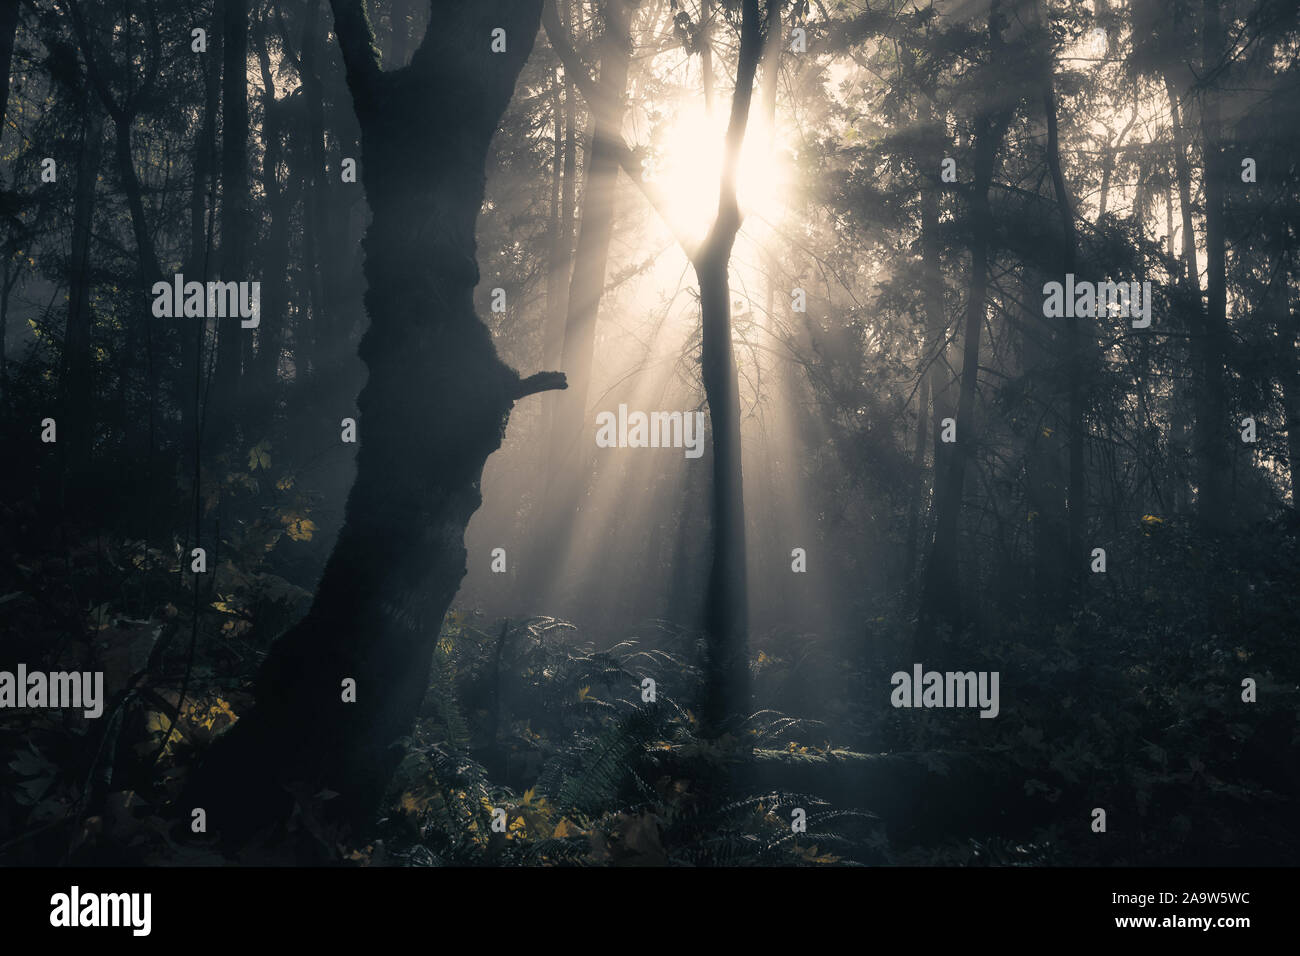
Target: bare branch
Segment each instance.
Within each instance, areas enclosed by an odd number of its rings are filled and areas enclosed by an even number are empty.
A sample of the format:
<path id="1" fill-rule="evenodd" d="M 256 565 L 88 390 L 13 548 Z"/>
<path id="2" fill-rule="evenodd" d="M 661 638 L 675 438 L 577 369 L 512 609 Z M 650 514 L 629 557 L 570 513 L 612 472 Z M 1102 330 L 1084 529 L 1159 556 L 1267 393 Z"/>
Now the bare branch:
<path id="1" fill-rule="evenodd" d="M 550 390 L 562 390 L 567 389 L 567 381 L 564 372 L 549 371 L 540 372 L 519 380 L 513 390 L 511 396 L 514 401 L 527 396 Z"/>

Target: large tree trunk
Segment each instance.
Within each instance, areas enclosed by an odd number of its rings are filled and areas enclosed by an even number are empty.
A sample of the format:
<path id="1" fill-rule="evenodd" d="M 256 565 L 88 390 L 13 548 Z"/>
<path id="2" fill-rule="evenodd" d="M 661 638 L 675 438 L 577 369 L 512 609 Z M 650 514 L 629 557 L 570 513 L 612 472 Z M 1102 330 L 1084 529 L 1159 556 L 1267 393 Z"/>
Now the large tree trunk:
<path id="1" fill-rule="evenodd" d="M 712 559 L 705 621 L 709 658 L 705 674 L 704 731 L 711 734 L 723 732 L 735 718 L 749 715 L 749 679 L 747 645 L 748 623 L 746 557 L 738 382 L 733 348 L 728 270 L 731 252 L 742 221 L 737 200 L 737 169 L 746 131 L 758 63 L 763 49 L 758 0 L 746 0 L 742 5 L 741 39 L 735 87 L 726 138 L 717 214 L 708 234 L 692 258 L 700 289 L 702 325 L 701 376 L 710 413 L 713 460 L 712 505 Z"/>
<path id="2" fill-rule="evenodd" d="M 414 26 L 412 20 L 416 0 L 393 0 L 390 16 L 392 29 L 390 49 L 391 62 L 384 64 L 386 69 L 395 69 L 405 65 L 412 45 Z"/>
<path id="3" fill-rule="evenodd" d="M 282 786 L 309 797 L 326 787 L 339 795 L 321 806 L 322 815 L 363 829 L 373 818 L 426 690 L 432 651 L 444 614 L 466 572 L 465 527 L 480 503 L 479 483 L 486 458 L 499 446 L 512 403 L 523 395 L 563 385 L 563 376 L 542 374 L 524 381 L 499 359 L 487 328 L 474 312 L 475 225 L 485 188 L 484 166 L 489 144 L 537 33 L 541 0 L 488 0 L 436 3 L 435 22 L 407 68 L 391 74 L 380 72 L 362 0 L 332 0 L 335 24 L 362 133 L 362 177 L 373 216 L 364 241 L 368 328 L 359 348 L 370 377 L 361 393 L 356 480 L 348 499 L 344 523 L 308 615 L 274 645 L 258 677 L 255 710 L 241 719 L 209 758 L 199 782 L 213 827 L 237 839 L 289 810 Z M 507 53 L 490 53 L 491 32 L 506 29 Z M 343 683 L 355 680 L 355 703 L 342 701 Z"/>

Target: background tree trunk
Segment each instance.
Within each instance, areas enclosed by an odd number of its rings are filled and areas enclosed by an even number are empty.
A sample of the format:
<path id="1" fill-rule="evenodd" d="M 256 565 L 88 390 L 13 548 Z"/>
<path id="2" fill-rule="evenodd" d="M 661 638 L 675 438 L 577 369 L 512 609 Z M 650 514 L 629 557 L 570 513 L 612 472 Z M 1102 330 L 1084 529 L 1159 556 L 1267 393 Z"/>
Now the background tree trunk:
<path id="1" fill-rule="evenodd" d="M 248 0 L 223 0 L 222 160 L 221 255 L 221 282 L 248 281 L 246 245 L 250 231 L 248 170 L 247 163 L 249 126 L 247 100 Z M 213 426 L 218 439 L 230 436 L 239 402 L 243 339 L 249 332 L 241 327 L 239 316 L 217 319 L 217 356 Z"/>
<path id="2" fill-rule="evenodd" d="M 1224 194 L 1225 171 L 1221 149 L 1218 92 L 1208 87 L 1202 91 L 1203 185 L 1205 198 L 1206 294 L 1205 323 L 1201 353 L 1201 387 L 1197 391 L 1199 402 L 1197 422 L 1199 452 L 1198 513 L 1203 529 L 1215 535 L 1231 528 L 1230 471 L 1229 441 L 1234 423 L 1229 421 L 1224 365 L 1230 344 L 1226 313 Z M 1221 55 L 1223 40 L 1217 0 L 1204 0 L 1203 72 L 1215 69 Z"/>
<path id="3" fill-rule="evenodd" d="M 13 49 L 17 32 L 19 13 L 19 0 L 0 0 L 0 71 L 0 75 L 5 78 L 3 91 L 0 91 L 0 131 L 4 131 L 9 95 L 10 71 Z"/>
<path id="4" fill-rule="evenodd" d="M 270 61 L 269 26 L 264 20 L 259 38 L 258 59 L 263 82 L 263 143 L 262 180 L 270 222 L 262 261 L 264 265 L 263 276 L 262 321 L 257 330 L 258 340 L 255 386 L 249 408 L 250 437 L 258 431 L 268 429 L 274 412 L 278 378 L 278 369 L 288 298 L 287 279 L 289 239 L 289 204 L 286 193 L 279 183 L 278 170 L 283 154 L 283 112 L 285 104 L 277 100 Z"/>
<path id="5" fill-rule="evenodd" d="M 69 471 L 75 482 L 85 478 L 91 455 L 94 431 L 94 365 L 92 355 L 92 337 L 93 317 L 90 299 L 89 255 L 94 212 L 96 183 L 101 162 L 104 116 L 87 94 L 84 114 L 73 211 L 72 252 L 69 268 L 68 315 L 65 330 L 63 364 L 63 386 L 66 405 L 66 417 L 62 423 L 69 445 Z"/>
<path id="6" fill-rule="evenodd" d="M 956 442 L 951 446 L 944 468 L 936 473 L 935 528 L 924 573 L 918 621 L 916 649 L 920 660 L 933 650 L 939 624 L 946 624 L 958 631 L 963 623 L 958 566 L 958 534 L 966 465 L 975 444 L 975 404 L 981 327 L 985 317 L 992 221 L 988 198 L 1001 127 L 985 112 L 976 118 L 974 141 L 974 177 L 969 214 L 971 234 L 971 265 L 965 321 L 963 355 L 956 422 Z"/>
<path id="7" fill-rule="evenodd" d="M 1066 536 L 1056 544 L 1064 551 L 1055 558 L 1061 566 L 1064 591 L 1053 596 L 1064 613 L 1077 601 L 1083 566 L 1083 537 L 1086 506 L 1084 455 L 1085 426 L 1083 409 L 1082 360 L 1079 321 L 1070 308 L 1066 317 L 1063 354 L 1066 382 L 1066 425 L 1068 436 L 1068 479 Z M 1056 102 L 1052 79 L 1049 72 L 1044 88 L 1043 99 L 1047 133 L 1046 155 L 1063 229 L 1061 282 L 1065 282 L 1064 275 L 1076 272 L 1078 242 L 1072 202 L 1065 181 L 1060 156 Z"/>
<path id="8" fill-rule="evenodd" d="M 592 110 L 592 131 L 585 154 L 585 175 L 580 222 L 567 301 L 560 364 L 570 385 L 554 409 L 549 447 L 542 541 L 550 544 L 562 537 L 579 507 L 587 484 L 587 469 L 592 448 L 583 443 L 589 389 L 594 358 L 596 327 L 603 292 L 612 233 L 619 164 L 617 149 L 622 146 L 622 108 L 616 111 Z M 601 53 L 599 86 L 610 99 L 620 103 L 625 95 L 631 51 L 630 24 L 631 9 L 624 0 L 610 0 L 603 8 L 605 19 Z M 541 558 L 534 558 L 535 571 L 552 570 Z M 534 573 L 528 579 L 538 581 Z"/>

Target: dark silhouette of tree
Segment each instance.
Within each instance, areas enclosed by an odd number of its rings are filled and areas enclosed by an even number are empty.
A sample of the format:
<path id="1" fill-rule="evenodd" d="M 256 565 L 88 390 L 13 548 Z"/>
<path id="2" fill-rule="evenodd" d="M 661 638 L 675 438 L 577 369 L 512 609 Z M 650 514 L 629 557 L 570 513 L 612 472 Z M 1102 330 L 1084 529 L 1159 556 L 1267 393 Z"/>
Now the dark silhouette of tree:
<path id="1" fill-rule="evenodd" d="M 483 464 L 499 444 L 512 404 L 526 395 L 563 386 L 563 376 L 547 372 L 523 380 L 501 361 L 472 304 L 472 291 L 478 280 L 474 232 L 484 187 L 484 163 L 491 140 L 538 29 L 540 1 L 436 5 L 431 26 L 406 68 L 382 72 L 361 0 L 334 0 L 335 24 L 362 133 L 361 173 L 373 216 L 365 238 L 368 327 L 360 351 L 371 375 L 358 400 L 360 447 L 344 524 L 307 617 L 277 641 L 259 673 L 256 710 L 242 719 L 205 769 L 204 787 L 214 796 L 213 827 L 235 838 L 288 812 L 280 784 L 294 784 L 301 794 L 338 793 L 325 812 L 360 829 L 367 824 L 401 755 L 396 743 L 408 730 L 424 695 L 436 633 L 465 572 L 464 529 L 480 502 L 478 484 Z M 505 30 L 506 52 L 491 52 L 494 29 Z M 343 703 L 343 682 L 355 681 L 356 703 Z"/>

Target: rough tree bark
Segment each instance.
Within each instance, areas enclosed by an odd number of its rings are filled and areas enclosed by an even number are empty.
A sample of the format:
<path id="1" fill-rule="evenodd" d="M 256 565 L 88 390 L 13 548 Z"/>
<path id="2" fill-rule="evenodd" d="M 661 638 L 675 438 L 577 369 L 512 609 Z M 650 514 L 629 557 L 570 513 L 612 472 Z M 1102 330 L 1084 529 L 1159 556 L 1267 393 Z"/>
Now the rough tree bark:
<path id="1" fill-rule="evenodd" d="M 358 349 L 370 376 L 361 393 L 356 480 L 347 503 L 344 523 L 308 615 L 275 643 L 257 679 L 256 705 L 212 751 L 195 785 L 209 804 L 209 825 L 236 841 L 290 809 L 286 787 L 309 796 L 328 788 L 339 795 L 321 806 L 324 817 L 359 830 L 372 820 L 427 687 L 432 649 L 445 613 L 466 572 L 465 527 L 481 502 L 479 484 L 485 460 L 499 447 L 512 404 L 523 396 L 564 385 L 559 373 L 540 373 L 523 380 L 498 357 L 488 330 L 474 311 L 473 290 L 479 279 L 474 228 L 484 193 L 487 150 L 537 33 L 541 0 L 439 0 L 433 4 L 433 22 L 407 68 L 382 73 L 362 0 L 332 0 L 335 26 L 362 135 L 361 177 L 374 216 L 364 240 L 368 328 Z M 493 29 L 506 30 L 507 52 L 490 52 Z M 341 686 L 355 679 L 356 702 L 342 702 Z"/>

